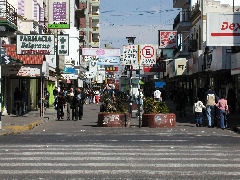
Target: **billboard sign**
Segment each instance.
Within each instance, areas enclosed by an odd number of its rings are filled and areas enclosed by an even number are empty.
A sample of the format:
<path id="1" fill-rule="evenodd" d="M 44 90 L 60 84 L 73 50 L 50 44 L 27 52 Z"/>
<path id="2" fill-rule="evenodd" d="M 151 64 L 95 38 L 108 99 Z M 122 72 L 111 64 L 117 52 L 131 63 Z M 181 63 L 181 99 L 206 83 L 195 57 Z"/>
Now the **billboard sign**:
<path id="1" fill-rule="evenodd" d="M 58 35 L 58 55 L 68 56 L 69 54 L 69 35 L 67 34 L 63 35 Z"/>
<path id="2" fill-rule="evenodd" d="M 121 60 L 120 64 L 123 65 L 129 65 L 138 66 L 138 46 L 136 45 L 129 45 L 127 46 L 123 46 L 123 58 L 121 58 Z"/>
<path id="3" fill-rule="evenodd" d="M 55 54 L 55 50 L 54 35 L 38 35 L 25 34 L 21 35 L 17 35 L 17 55 L 53 55 Z"/>
<path id="4" fill-rule="evenodd" d="M 142 65 L 147 64 L 156 64 L 156 50 L 157 48 L 156 47 L 158 46 L 154 45 L 144 44 L 146 45 L 140 45 L 140 51 L 141 63 Z"/>
<path id="5" fill-rule="evenodd" d="M 207 46 L 240 46 L 240 13 L 207 13 Z"/>
<path id="6" fill-rule="evenodd" d="M 109 49 L 93 48 L 83 48 L 82 51 L 82 55 L 85 56 L 120 56 L 120 49 Z"/>
<path id="7" fill-rule="evenodd" d="M 177 31 L 168 31 L 160 30 L 159 33 L 159 48 L 173 49 L 177 48 Z"/>
<path id="8" fill-rule="evenodd" d="M 70 0 L 49 0 L 49 21 L 48 28 L 51 29 L 69 29 L 70 27 Z"/>
<path id="9" fill-rule="evenodd" d="M 120 65 L 120 56 L 115 56 L 111 57 L 105 56 L 97 56 L 96 60 L 97 60 L 98 65 L 117 65 L 115 66 Z"/>

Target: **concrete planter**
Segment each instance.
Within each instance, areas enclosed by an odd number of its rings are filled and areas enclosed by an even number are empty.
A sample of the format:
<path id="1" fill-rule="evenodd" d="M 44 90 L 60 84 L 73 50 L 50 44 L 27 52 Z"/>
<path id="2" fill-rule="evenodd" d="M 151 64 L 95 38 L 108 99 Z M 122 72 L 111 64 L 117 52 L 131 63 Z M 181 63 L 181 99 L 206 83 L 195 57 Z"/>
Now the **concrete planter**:
<path id="1" fill-rule="evenodd" d="M 172 113 L 167 113 L 169 114 L 143 114 L 142 117 L 142 126 L 145 127 L 149 126 L 151 128 L 174 128 L 176 124 L 176 115 Z"/>
<path id="2" fill-rule="evenodd" d="M 130 122 L 129 113 L 99 113 L 98 116 L 98 126 L 105 127 L 130 127 Z"/>

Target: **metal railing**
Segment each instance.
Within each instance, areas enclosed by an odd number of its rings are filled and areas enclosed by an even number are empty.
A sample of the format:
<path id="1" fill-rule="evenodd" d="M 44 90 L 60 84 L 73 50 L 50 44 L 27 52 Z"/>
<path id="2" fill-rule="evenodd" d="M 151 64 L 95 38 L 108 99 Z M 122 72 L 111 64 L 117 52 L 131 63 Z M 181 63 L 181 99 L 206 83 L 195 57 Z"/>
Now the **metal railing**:
<path id="1" fill-rule="evenodd" d="M 17 11 L 12 5 L 7 2 L 6 3 L 6 20 L 15 25 L 16 27 L 17 25 Z"/>
<path id="2" fill-rule="evenodd" d="M 196 14 L 200 12 L 200 4 L 196 3 L 192 8 L 190 14 L 190 18 L 192 19 Z"/>
<path id="3" fill-rule="evenodd" d="M 179 13 L 174 20 L 173 28 L 174 28 L 181 22 L 189 22 L 190 20 L 190 10 L 184 10 L 180 12 Z"/>

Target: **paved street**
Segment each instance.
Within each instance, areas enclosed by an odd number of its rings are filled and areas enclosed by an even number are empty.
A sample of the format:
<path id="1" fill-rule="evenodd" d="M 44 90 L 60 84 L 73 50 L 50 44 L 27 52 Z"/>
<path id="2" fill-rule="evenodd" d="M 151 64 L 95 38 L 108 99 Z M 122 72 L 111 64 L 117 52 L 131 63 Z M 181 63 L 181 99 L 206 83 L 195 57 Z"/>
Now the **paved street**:
<path id="1" fill-rule="evenodd" d="M 0 136 L 0 179 L 77 179 L 81 178 L 86 179 L 152 179 L 160 178 L 169 179 L 240 179 L 240 136 L 233 131 L 202 127 L 197 129 L 192 123 L 188 123 L 185 119 L 184 123 L 178 122 L 175 129 L 171 129 L 137 128 L 138 119 L 133 119 L 131 128 L 105 128 L 96 126 L 97 116 L 99 109 L 99 105 L 85 105 L 84 110 L 85 113 L 82 121 L 68 121 L 64 119 L 62 121 L 50 120 L 36 127 L 32 130 L 16 135 L 4 136 Z"/>

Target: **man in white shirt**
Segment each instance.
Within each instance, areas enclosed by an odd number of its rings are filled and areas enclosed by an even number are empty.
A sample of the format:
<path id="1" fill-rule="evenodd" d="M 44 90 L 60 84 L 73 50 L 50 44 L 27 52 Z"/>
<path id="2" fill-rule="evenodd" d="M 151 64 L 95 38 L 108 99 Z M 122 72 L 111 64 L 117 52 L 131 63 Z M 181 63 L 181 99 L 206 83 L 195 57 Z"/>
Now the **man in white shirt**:
<path id="1" fill-rule="evenodd" d="M 161 102 L 161 91 L 157 89 L 154 91 L 154 99 L 159 102 Z"/>

